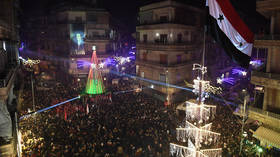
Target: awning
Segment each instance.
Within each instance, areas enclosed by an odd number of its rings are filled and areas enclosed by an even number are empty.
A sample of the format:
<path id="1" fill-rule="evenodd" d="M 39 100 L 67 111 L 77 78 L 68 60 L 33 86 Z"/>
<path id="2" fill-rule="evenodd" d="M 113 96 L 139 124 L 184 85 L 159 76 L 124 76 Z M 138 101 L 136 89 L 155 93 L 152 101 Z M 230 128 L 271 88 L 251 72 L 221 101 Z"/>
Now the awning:
<path id="1" fill-rule="evenodd" d="M 262 126 L 261 126 L 254 132 L 253 136 L 258 139 L 262 142 L 270 145 L 277 148 L 280 148 L 280 132 L 277 132 L 273 130 L 266 128 Z"/>

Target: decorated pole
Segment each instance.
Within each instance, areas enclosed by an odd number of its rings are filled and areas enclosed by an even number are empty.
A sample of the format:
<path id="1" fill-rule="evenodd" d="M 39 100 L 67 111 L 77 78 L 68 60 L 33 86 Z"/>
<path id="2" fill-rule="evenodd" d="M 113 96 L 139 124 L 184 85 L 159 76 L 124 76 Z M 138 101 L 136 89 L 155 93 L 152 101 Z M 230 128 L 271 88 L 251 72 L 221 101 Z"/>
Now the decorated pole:
<path id="1" fill-rule="evenodd" d="M 185 122 L 184 126 L 176 129 L 177 140 L 187 144 L 185 145 L 180 145 L 173 143 L 170 144 L 170 155 L 178 157 L 205 157 L 209 156 L 214 157 L 221 157 L 222 149 L 217 147 L 217 143 L 219 140 L 220 134 L 215 132 L 211 131 L 212 127 L 212 123 L 210 121 L 214 118 L 216 111 L 216 106 L 212 105 L 208 105 L 204 103 L 205 99 L 209 97 L 209 93 L 218 94 L 221 92 L 221 88 L 211 86 L 209 81 L 205 81 L 199 77 L 194 80 L 193 88 L 194 88 L 193 92 L 198 95 L 198 100 L 193 100 L 186 101 L 186 115 Z M 203 66 L 198 64 L 194 64 L 193 70 L 199 70 L 203 76 L 207 72 L 207 68 Z M 202 144 L 209 147 L 208 149 L 204 147 L 202 149 Z"/>

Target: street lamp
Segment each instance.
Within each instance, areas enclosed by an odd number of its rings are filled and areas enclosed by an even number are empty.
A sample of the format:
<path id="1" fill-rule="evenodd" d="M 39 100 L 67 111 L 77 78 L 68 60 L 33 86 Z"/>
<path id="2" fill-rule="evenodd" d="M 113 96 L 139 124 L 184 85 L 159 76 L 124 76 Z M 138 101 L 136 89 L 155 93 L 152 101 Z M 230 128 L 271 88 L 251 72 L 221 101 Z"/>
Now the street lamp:
<path id="1" fill-rule="evenodd" d="M 27 66 L 26 67 L 26 70 L 30 72 L 31 72 L 31 80 L 32 96 L 32 100 L 33 110 L 35 113 L 35 104 L 34 91 L 34 87 L 33 82 L 34 84 L 33 75 L 33 71 L 34 73 L 33 66 L 36 65 L 40 63 L 40 60 L 33 60 L 28 58 L 28 60 L 26 60 L 21 57 L 19 58 L 23 61 L 23 65 Z"/>
<path id="2" fill-rule="evenodd" d="M 167 95 L 166 99 L 167 101 L 167 105 L 169 105 L 170 98 L 169 97 L 169 89 L 168 76 L 168 70 L 166 70 L 166 88 L 167 86 L 166 91 Z"/>

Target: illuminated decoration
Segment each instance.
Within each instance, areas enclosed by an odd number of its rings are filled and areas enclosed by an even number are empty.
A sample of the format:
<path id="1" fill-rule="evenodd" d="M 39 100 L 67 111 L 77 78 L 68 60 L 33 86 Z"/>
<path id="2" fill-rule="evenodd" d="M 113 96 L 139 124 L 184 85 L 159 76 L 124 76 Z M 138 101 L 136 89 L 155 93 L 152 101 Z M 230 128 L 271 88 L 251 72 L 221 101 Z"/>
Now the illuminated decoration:
<path id="1" fill-rule="evenodd" d="M 22 42 L 21 45 L 22 46 L 18 49 L 21 51 L 23 51 L 24 47 L 24 42 Z"/>
<path id="2" fill-rule="evenodd" d="M 131 52 L 128 53 L 134 55 L 135 55 L 135 52 L 131 51 Z"/>
<path id="3" fill-rule="evenodd" d="M 81 34 L 77 33 L 76 36 L 78 46 L 80 46 L 82 41 Z"/>
<path id="4" fill-rule="evenodd" d="M 193 88 L 194 88 L 193 92 L 199 96 L 197 102 L 196 100 L 190 101 L 186 101 L 186 107 L 185 109 L 186 115 L 184 127 L 176 128 L 176 137 L 178 141 L 186 143 L 187 146 L 184 146 L 173 143 L 170 143 L 170 153 L 172 156 L 181 157 L 222 157 L 222 148 L 215 147 L 215 144 L 218 143 L 221 134 L 211 131 L 212 123 L 208 123 L 209 120 L 213 120 L 215 116 L 216 112 L 216 106 L 204 104 L 205 98 L 209 97 L 204 93 L 212 93 L 216 94 L 221 92 L 221 89 L 216 87 L 210 86 L 209 81 L 206 81 L 198 77 L 194 82 Z M 204 74 L 207 72 L 207 68 L 202 66 L 198 64 L 194 64 L 193 70 L 198 70 L 202 73 L 202 78 L 204 78 Z M 212 149 L 205 149 L 208 145 Z M 202 144 L 205 146 L 202 148 Z"/>
<path id="5" fill-rule="evenodd" d="M 71 29 L 70 33 L 71 45 L 70 53 L 74 55 L 85 55 L 84 41 L 85 35 L 85 24 L 84 24 L 75 23 L 70 25 Z"/>
<path id="6" fill-rule="evenodd" d="M 101 75 L 101 72 L 99 71 L 98 60 L 96 53 L 96 48 L 97 47 L 93 46 L 93 52 L 91 60 L 91 67 L 89 71 L 88 79 L 86 87 L 86 93 L 89 94 L 94 95 L 101 94 L 105 92 L 105 88 L 103 84 L 103 79 Z"/>
<path id="7" fill-rule="evenodd" d="M 263 62 L 260 60 L 252 60 L 254 61 L 250 61 L 250 63 L 253 67 L 257 68 L 263 65 Z"/>
<path id="8" fill-rule="evenodd" d="M 231 85 L 234 85 L 235 83 L 235 79 L 231 77 L 225 78 L 223 73 L 222 76 L 218 78 L 217 77 L 217 82 L 218 84 L 227 83 Z"/>
<path id="9" fill-rule="evenodd" d="M 23 65 L 28 66 L 28 68 L 32 68 L 32 66 L 40 63 L 40 60 L 33 60 L 29 58 L 26 60 L 20 56 L 19 59 L 21 59 L 23 63 Z"/>
<path id="10" fill-rule="evenodd" d="M 204 92 L 206 99 L 209 95 L 207 94 L 211 93 L 216 94 L 221 94 L 222 90 L 220 87 L 217 87 L 211 86 L 209 81 L 207 81 L 201 80 L 198 76 L 198 78 L 194 80 L 193 91 L 194 93 L 198 94 L 200 90 L 200 84 L 203 86 L 201 87 L 203 91 L 206 91 Z"/>
<path id="11" fill-rule="evenodd" d="M 242 76 L 246 76 L 247 74 L 248 73 L 244 70 L 236 68 L 232 69 L 232 74 L 238 74 Z"/>
<path id="12" fill-rule="evenodd" d="M 193 63 L 193 70 L 200 70 L 202 74 L 208 73 L 207 72 L 207 67 L 202 66 L 199 64 L 195 63 L 194 65 Z"/>
<path id="13" fill-rule="evenodd" d="M 3 48 L 6 52 L 6 43 L 7 42 L 3 41 Z"/>
<path id="14" fill-rule="evenodd" d="M 254 89 L 258 91 L 262 91 L 263 93 L 264 88 L 260 86 L 256 86 Z"/>
<path id="15" fill-rule="evenodd" d="M 121 57 L 114 57 L 114 59 L 117 60 L 115 61 L 119 63 L 118 64 L 122 65 L 126 63 L 131 61 L 130 58 L 131 57 L 123 57 L 119 56 Z"/>
<path id="16" fill-rule="evenodd" d="M 96 69 L 96 64 L 92 63 L 91 66 L 92 69 Z"/>
<path id="17" fill-rule="evenodd" d="M 77 65 L 77 69 L 81 69 L 82 70 L 84 66 L 84 61 L 82 61 L 78 60 L 77 62 L 76 60 Z"/>
<path id="18" fill-rule="evenodd" d="M 105 63 L 100 63 L 99 66 L 99 68 L 104 68 Z"/>

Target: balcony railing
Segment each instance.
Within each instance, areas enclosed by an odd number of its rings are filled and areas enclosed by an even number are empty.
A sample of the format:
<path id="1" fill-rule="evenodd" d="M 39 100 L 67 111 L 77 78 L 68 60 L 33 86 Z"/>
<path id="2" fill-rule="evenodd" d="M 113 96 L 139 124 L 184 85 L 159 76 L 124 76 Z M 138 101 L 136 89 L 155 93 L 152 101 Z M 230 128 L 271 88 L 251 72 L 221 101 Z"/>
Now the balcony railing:
<path id="1" fill-rule="evenodd" d="M 257 113 L 268 116 L 268 117 L 272 117 L 276 119 L 280 120 L 280 115 L 278 114 L 273 113 L 271 112 L 265 111 L 261 109 L 255 108 L 250 106 L 249 109 L 249 111 L 257 112 Z"/>
<path id="2" fill-rule="evenodd" d="M 142 64 L 140 63 L 153 65 L 157 66 L 166 67 L 177 67 L 189 65 L 193 65 L 194 62 L 192 61 L 190 61 L 178 64 L 179 63 L 162 63 L 154 61 L 143 60 L 141 59 L 137 59 L 137 61 L 135 62 Z"/>
<path id="3" fill-rule="evenodd" d="M 60 20 L 55 23 L 62 24 L 85 24 L 85 21 L 81 20 Z"/>
<path id="4" fill-rule="evenodd" d="M 256 71 L 252 71 L 252 74 L 250 75 L 254 76 L 268 78 L 269 79 L 280 80 L 280 74 L 268 73 Z"/>
<path id="5" fill-rule="evenodd" d="M 255 40 L 280 40 L 280 34 L 276 34 L 274 35 L 255 35 Z"/>
<path id="6" fill-rule="evenodd" d="M 183 41 L 178 42 L 180 41 L 166 41 L 154 40 L 154 42 L 148 41 L 150 42 L 138 41 L 137 44 L 153 45 L 176 45 L 180 46 L 185 45 L 192 45 L 197 44 L 193 41 L 187 41 L 189 42 Z"/>
<path id="7" fill-rule="evenodd" d="M 87 36 L 86 35 L 85 40 L 109 40 L 110 38 L 110 36 L 106 35 L 101 36 L 103 35 L 96 35 L 94 36 Z"/>
<path id="8" fill-rule="evenodd" d="M 137 47 L 140 48 L 142 47 L 150 49 L 174 49 L 187 50 L 192 49 L 198 46 L 197 45 L 195 42 L 184 42 L 180 43 L 176 42 L 137 42 Z"/>
<path id="9" fill-rule="evenodd" d="M 162 21 L 158 20 L 154 20 L 152 21 L 139 22 L 138 20 L 137 26 L 146 25 L 162 24 L 181 24 L 185 25 L 194 26 L 195 21 L 194 23 L 194 21 L 190 22 L 187 21 L 173 20 Z"/>

